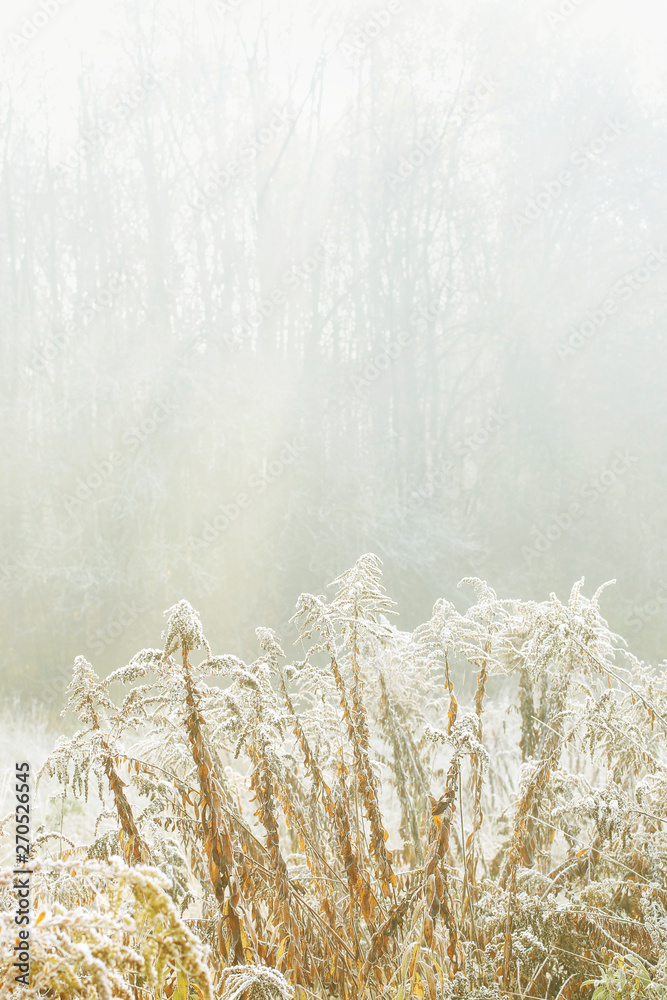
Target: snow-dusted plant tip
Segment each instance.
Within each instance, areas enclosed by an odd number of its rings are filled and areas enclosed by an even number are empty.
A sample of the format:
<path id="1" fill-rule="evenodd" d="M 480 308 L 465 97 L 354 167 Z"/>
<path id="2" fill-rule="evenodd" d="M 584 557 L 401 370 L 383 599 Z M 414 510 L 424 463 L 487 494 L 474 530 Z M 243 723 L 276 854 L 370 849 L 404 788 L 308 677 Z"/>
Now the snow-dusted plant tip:
<path id="1" fill-rule="evenodd" d="M 281 973 L 274 969 L 255 965 L 247 965 L 228 968 L 221 974 L 219 1000 L 294 1000 L 294 991 Z"/>
<path id="2" fill-rule="evenodd" d="M 198 612 L 191 606 L 187 600 L 182 600 L 163 613 L 168 617 L 167 624 L 162 635 L 164 642 L 164 659 L 182 647 L 189 651 L 204 647 L 210 657 L 210 648 L 204 635 L 201 620 Z"/>
<path id="3" fill-rule="evenodd" d="M 664 955 L 667 951 L 667 691 L 662 673 L 636 660 L 600 615 L 601 590 L 588 600 L 579 581 L 565 604 L 555 596 L 541 603 L 499 598 L 482 580 L 463 581 L 476 597 L 465 613 L 439 600 L 429 620 L 409 634 L 392 625 L 378 557 L 366 555 L 334 582 L 333 600 L 302 593 L 297 606 L 299 660 L 292 662 L 272 629 L 257 627 L 258 656 L 251 662 L 209 649 L 199 614 L 184 600 L 168 610 L 163 649 L 145 648 L 102 682 L 84 657 L 75 661 L 67 708 L 79 719 L 79 732 L 59 738 L 39 777 L 56 781 L 67 798 L 100 802 L 88 844 L 43 826 L 34 831 L 34 972 L 28 997 L 150 1000 L 386 1000 L 475 998 L 479 1000 L 660 997 L 665 993 Z M 11 872 L 0 875 L 2 954 L 0 1000 L 11 997 Z M 196 649 L 205 651 L 199 663 L 189 662 Z M 110 697 L 122 685 L 122 705 Z"/>

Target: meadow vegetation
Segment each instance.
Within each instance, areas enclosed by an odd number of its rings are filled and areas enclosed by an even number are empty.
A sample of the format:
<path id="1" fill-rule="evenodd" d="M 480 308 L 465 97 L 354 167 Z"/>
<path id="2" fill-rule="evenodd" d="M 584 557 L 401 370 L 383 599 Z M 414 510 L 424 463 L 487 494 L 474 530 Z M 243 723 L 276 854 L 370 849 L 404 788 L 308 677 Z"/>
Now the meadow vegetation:
<path id="1" fill-rule="evenodd" d="M 42 822 L 34 836 L 32 972 L 24 997 L 237 1000 L 514 998 L 657 997 L 666 995 L 667 891 L 667 693 L 662 670 L 638 661 L 600 615 L 600 591 L 586 599 L 579 581 L 565 604 L 554 595 L 544 603 L 500 598 L 480 579 L 462 581 L 474 597 L 465 613 L 440 599 L 429 621 L 408 633 L 391 624 L 394 603 L 383 590 L 380 559 L 368 553 L 334 582 L 332 598 L 301 594 L 295 612 L 298 659 L 288 656 L 271 628 L 257 628 L 258 656 L 252 663 L 210 650 L 199 615 L 185 599 L 169 609 L 161 647 L 144 649 L 103 680 L 82 656 L 75 661 L 66 710 L 78 716 L 78 731 L 59 737 L 39 773 L 70 800 L 84 800 L 96 816 L 92 836 L 79 843 L 65 823 L 56 830 Z M 11 869 L 1 871 L 2 1000 L 15 995 L 11 953 L 15 938 Z"/>

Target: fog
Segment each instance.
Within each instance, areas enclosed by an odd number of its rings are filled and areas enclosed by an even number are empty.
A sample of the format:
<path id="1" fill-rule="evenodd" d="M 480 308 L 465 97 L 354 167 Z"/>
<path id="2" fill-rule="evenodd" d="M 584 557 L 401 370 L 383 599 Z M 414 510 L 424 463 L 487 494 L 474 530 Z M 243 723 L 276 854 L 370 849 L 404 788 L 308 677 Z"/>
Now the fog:
<path id="1" fill-rule="evenodd" d="M 472 596 L 456 586 L 463 577 L 483 577 L 500 596 L 543 600 L 554 590 L 563 600 L 583 575 L 587 594 L 609 579 L 601 610 L 638 655 L 657 663 L 665 657 L 667 584 L 666 504 L 667 237 L 664 7 L 655 0 L 546 0 L 450 3 L 392 0 L 372 3 L 238 0 L 105 3 L 45 0 L 3 9 L 0 208 L 2 393 L 2 679 L 5 692 L 60 707 L 74 657 L 82 653 L 103 677 L 144 646 L 159 646 L 163 610 L 185 597 L 200 611 L 214 648 L 248 656 L 256 625 L 271 626 L 288 642 L 297 635 L 289 620 L 300 592 L 319 593 L 364 552 L 377 553 L 406 629 L 426 619 L 440 596 L 465 609 Z"/>

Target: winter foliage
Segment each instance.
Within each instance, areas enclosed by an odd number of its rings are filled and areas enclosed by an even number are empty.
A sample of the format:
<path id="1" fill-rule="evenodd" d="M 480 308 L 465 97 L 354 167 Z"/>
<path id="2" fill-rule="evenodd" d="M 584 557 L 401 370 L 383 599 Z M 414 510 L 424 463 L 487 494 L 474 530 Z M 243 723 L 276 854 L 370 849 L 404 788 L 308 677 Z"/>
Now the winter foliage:
<path id="1" fill-rule="evenodd" d="M 252 663 L 211 651 L 198 613 L 184 599 L 168 610 L 162 649 L 146 648 L 102 681 L 83 657 L 75 659 L 67 708 L 79 718 L 79 731 L 59 739 L 40 773 L 98 811 L 92 843 L 57 842 L 58 833 L 41 828 L 35 838 L 33 960 L 29 997 L 237 1000 L 510 998 L 660 997 L 667 991 L 667 842 L 661 826 L 667 815 L 667 696 L 662 671 L 637 660 L 600 615 L 601 590 L 586 599 L 578 582 L 566 603 L 501 599 L 480 579 L 462 581 L 475 595 L 466 613 L 438 600 L 429 621 L 409 633 L 394 626 L 377 556 L 367 554 L 332 583 L 333 597 L 301 594 L 294 614 L 299 659 L 289 659 L 271 628 L 257 628 L 258 656 Z M 10 870 L 3 871 L 0 889 L 3 896 L 0 1000 L 15 996 L 10 961 L 14 938 Z"/>

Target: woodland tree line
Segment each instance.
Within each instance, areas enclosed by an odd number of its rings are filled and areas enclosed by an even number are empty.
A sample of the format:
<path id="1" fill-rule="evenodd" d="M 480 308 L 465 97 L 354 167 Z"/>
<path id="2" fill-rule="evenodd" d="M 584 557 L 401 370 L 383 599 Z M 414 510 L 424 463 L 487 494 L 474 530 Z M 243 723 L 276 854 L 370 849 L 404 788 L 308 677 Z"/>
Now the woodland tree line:
<path id="1" fill-rule="evenodd" d="M 657 660 L 662 655 L 665 560 L 664 310 L 667 299 L 663 259 L 665 115 L 661 91 L 618 37 L 589 34 L 583 9 L 555 27 L 538 5 L 473 3 L 463 9 L 417 2 L 380 14 L 385 7 L 178 3 L 119 5 L 113 28 L 68 67 L 68 88 L 57 88 L 38 37 L 8 52 L 0 94 L 2 177 L 0 192 L 1 315 L 3 680 L 59 701 L 75 654 L 87 655 L 104 674 L 128 656 L 160 610 L 187 595 L 211 624 L 211 638 L 244 655 L 248 632 L 258 620 L 284 627 L 295 591 L 319 591 L 365 550 L 378 552 L 410 628 L 465 575 L 481 575 L 500 590 L 542 599 L 585 573 L 590 584 L 619 580 L 608 598 L 611 625 L 634 635 L 635 649 Z M 43 32 L 70 24 L 65 6 Z"/>

